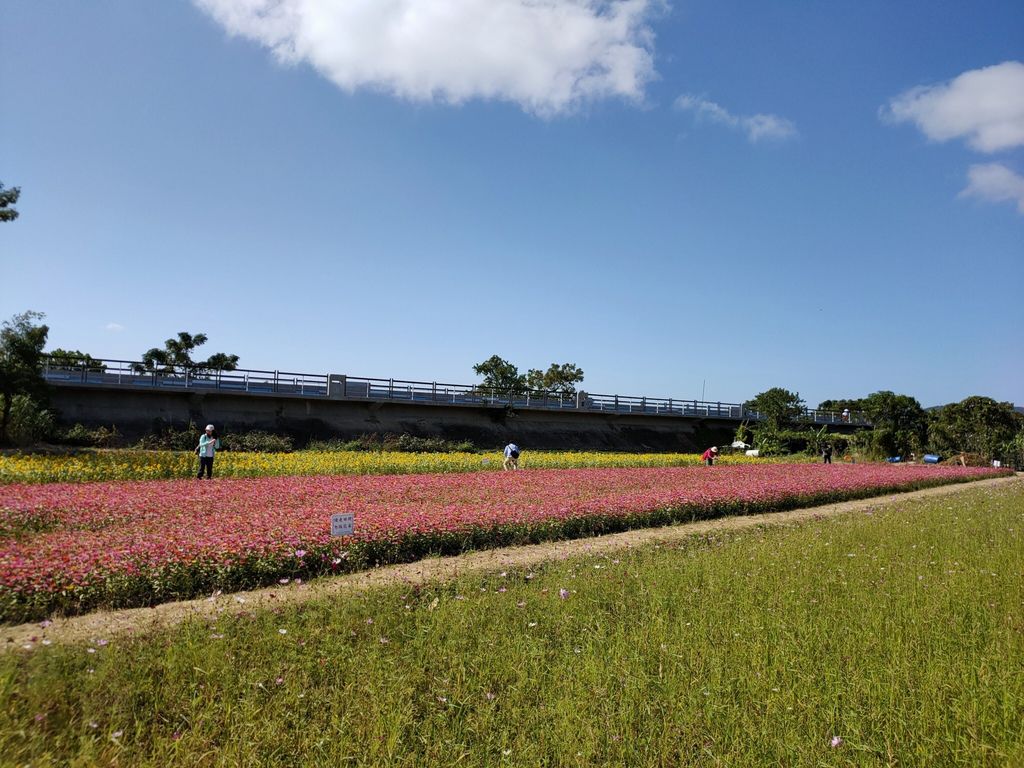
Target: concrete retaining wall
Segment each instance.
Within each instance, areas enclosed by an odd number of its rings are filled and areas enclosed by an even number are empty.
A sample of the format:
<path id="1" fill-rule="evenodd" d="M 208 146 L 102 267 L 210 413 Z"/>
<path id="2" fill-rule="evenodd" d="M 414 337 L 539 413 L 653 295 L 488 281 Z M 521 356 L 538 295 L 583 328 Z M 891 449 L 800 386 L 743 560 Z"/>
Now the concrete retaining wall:
<path id="1" fill-rule="evenodd" d="M 130 440 L 168 425 L 181 427 L 214 423 L 222 433 L 261 430 L 290 434 L 300 445 L 312 438 L 353 439 L 365 433 L 388 433 L 471 441 L 479 447 L 497 447 L 513 439 L 526 448 L 700 452 L 710 445 L 730 443 L 738 423 L 732 420 L 629 414 L 613 414 L 526 408 L 426 405 L 387 401 L 336 400 L 319 397 L 280 396 L 88 386 L 59 386 L 52 389 L 51 399 L 64 425 L 82 424 L 88 427 L 114 426 Z"/>

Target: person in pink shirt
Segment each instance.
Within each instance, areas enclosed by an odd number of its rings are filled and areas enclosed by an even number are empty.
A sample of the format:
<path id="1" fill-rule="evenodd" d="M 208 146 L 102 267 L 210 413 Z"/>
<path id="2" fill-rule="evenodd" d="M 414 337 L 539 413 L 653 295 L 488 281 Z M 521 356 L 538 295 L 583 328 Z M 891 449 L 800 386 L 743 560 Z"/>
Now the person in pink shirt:
<path id="1" fill-rule="evenodd" d="M 706 450 L 701 456 L 701 460 L 705 462 L 709 466 L 713 466 L 714 461 L 718 456 L 719 449 L 713 445 L 712 447 Z"/>

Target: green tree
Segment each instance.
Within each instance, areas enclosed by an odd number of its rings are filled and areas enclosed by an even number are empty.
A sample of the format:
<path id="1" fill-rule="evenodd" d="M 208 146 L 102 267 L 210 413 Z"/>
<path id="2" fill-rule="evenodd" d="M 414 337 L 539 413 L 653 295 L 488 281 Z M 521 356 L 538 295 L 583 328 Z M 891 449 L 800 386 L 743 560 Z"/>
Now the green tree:
<path id="1" fill-rule="evenodd" d="M 0 222 L 12 221 L 18 218 L 19 212 L 12 207 L 18 201 L 20 194 L 20 187 L 13 187 L 5 189 L 3 183 L 0 181 Z"/>
<path id="2" fill-rule="evenodd" d="M 781 431 L 803 414 L 805 404 L 798 394 L 779 387 L 775 387 L 760 393 L 744 404 L 744 409 L 758 412 L 764 419 L 764 424 L 773 432 Z"/>
<path id="3" fill-rule="evenodd" d="M 901 395 L 888 391 L 879 391 L 869 395 L 861 401 L 861 408 L 873 425 L 873 433 L 871 440 L 877 452 L 887 456 L 904 456 L 912 452 L 921 452 L 927 439 L 928 414 L 916 399 L 908 395 Z"/>
<path id="4" fill-rule="evenodd" d="M 217 353 L 202 361 L 193 360 L 192 354 L 195 349 L 207 342 L 208 338 L 203 332 L 193 335 L 184 331 L 178 333 L 177 339 L 166 339 L 164 349 L 152 348 L 143 354 L 141 363 L 135 364 L 135 370 L 139 372 L 154 372 L 166 373 L 187 372 L 196 376 L 204 376 L 213 371 L 231 371 L 236 369 L 239 356 Z"/>
<path id="5" fill-rule="evenodd" d="M 101 361 L 94 358 L 90 355 L 77 350 L 65 350 L 60 347 L 45 354 L 50 368 L 65 368 L 80 369 L 85 368 L 92 371 L 105 371 L 106 367 Z"/>
<path id="6" fill-rule="evenodd" d="M 816 410 L 839 412 L 846 410 L 853 412 L 860 412 L 864 410 L 864 399 L 846 399 L 833 399 L 825 400 L 819 403 Z"/>
<path id="7" fill-rule="evenodd" d="M 572 363 L 566 363 L 560 364 L 552 363 L 545 372 L 538 369 L 530 369 L 526 375 L 526 383 L 528 388 L 532 390 L 541 390 L 557 394 L 572 395 L 576 393 L 576 385 L 584 380 L 584 371 Z"/>
<path id="8" fill-rule="evenodd" d="M 482 362 L 473 366 L 474 373 L 483 377 L 483 382 L 479 385 L 479 389 L 489 394 L 509 397 L 521 394 L 526 391 L 526 377 L 520 374 L 517 367 L 511 363 L 496 355 L 493 356 Z"/>
<path id="9" fill-rule="evenodd" d="M 4 322 L 0 328 L 0 397 L 2 404 L 0 411 L 0 443 L 8 444 L 12 409 L 15 403 L 15 396 L 25 395 L 41 407 L 47 400 L 47 387 L 42 375 L 43 363 L 43 352 L 48 334 L 48 326 L 36 322 L 46 317 L 42 312 L 26 311 Z"/>
<path id="10" fill-rule="evenodd" d="M 946 454 L 963 452 L 980 454 L 987 460 L 997 457 L 1021 430 L 1024 417 L 1017 413 L 1009 403 L 1001 403 L 985 396 L 971 396 L 959 402 L 942 407 L 935 416 L 929 431 L 929 439 L 935 449 Z"/>

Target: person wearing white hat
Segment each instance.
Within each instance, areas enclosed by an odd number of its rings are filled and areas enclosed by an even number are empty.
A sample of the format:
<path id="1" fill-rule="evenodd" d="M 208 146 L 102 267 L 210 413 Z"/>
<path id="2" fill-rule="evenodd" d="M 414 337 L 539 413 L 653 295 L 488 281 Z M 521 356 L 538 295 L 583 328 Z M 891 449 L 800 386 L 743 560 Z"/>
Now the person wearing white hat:
<path id="1" fill-rule="evenodd" d="M 220 442 L 216 434 L 216 431 L 213 424 L 208 424 L 205 429 L 204 433 L 200 438 L 196 452 L 200 459 L 199 470 L 196 478 L 201 480 L 205 469 L 207 479 L 212 479 L 213 464 L 215 451 L 220 448 Z"/>
<path id="2" fill-rule="evenodd" d="M 706 450 L 701 456 L 701 460 L 705 462 L 707 466 L 713 466 L 715 460 L 718 456 L 719 449 L 715 446 L 713 446 Z"/>

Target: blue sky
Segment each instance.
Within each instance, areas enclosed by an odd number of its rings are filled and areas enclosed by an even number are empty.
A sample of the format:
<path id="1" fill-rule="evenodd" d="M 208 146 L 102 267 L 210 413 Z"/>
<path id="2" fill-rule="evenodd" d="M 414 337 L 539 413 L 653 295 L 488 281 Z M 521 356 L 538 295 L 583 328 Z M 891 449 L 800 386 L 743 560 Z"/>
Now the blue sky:
<path id="1" fill-rule="evenodd" d="M 473 365 L 496 353 L 525 369 L 570 361 L 582 366 L 591 392 L 741 401 L 774 385 L 797 391 L 810 403 L 886 389 L 913 395 L 927 406 L 980 394 L 1024 404 L 1024 5 L 1018 2 L 797 2 L 526 0 L 402 0 L 379 4 L 319 0 L 0 2 L 0 182 L 22 188 L 18 221 L 0 225 L 0 314 L 46 311 L 52 347 L 78 348 L 99 357 L 132 359 L 181 330 L 208 333 L 207 350 L 239 354 L 244 367 L 470 383 Z"/>

